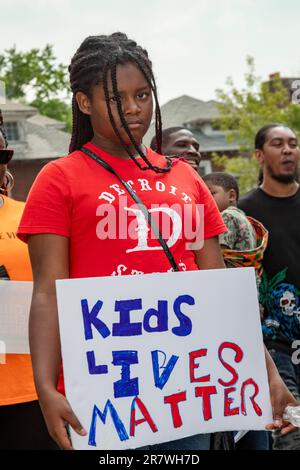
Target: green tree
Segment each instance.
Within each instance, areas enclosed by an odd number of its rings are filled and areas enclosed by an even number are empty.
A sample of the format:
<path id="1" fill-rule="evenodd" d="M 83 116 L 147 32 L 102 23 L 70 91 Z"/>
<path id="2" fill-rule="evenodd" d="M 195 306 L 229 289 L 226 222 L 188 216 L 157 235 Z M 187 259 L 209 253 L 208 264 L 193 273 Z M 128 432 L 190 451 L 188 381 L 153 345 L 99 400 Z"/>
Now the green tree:
<path id="1" fill-rule="evenodd" d="M 219 117 L 216 123 L 218 127 L 226 132 L 226 137 L 229 142 L 236 141 L 239 146 L 239 156 L 231 158 L 225 155 L 220 157 L 215 155 L 213 159 L 216 164 L 225 170 L 236 175 L 239 179 L 240 188 L 242 194 L 256 185 L 258 173 L 258 165 L 253 155 L 254 136 L 260 128 L 269 123 L 277 122 L 292 127 L 300 136 L 300 107 L 290 102 L 289 94 L 279 76 L 275 76 L 270 82 L 264 82 L 255 75 L 255 67 L 253 58 L 247 57 L 247 72 L 245 76 L 245 87 L 241 90 L 236 88 L 231 77 L 227 79 L 227 87 L 216 91 L 218 101 Z"/>
<path id="2" fill-rule="evenodd" d="M 34 48 L 26 52 L 18 52 L 15 47 L 5 50 L 3 54 L 0 54 L 0 80 L 5 83 L 6 93 L 7 98 L 21 101 L 38 108 L 40 113 L 53 118 L 65 122 L 70 129 L 71 115 L 70 105 L 65 104 L 70 95 L 67 73 L 67 67 L 62 64 L 58 64 L 53 52 L 53 45 L 47 45 L 42 49 Z"/>

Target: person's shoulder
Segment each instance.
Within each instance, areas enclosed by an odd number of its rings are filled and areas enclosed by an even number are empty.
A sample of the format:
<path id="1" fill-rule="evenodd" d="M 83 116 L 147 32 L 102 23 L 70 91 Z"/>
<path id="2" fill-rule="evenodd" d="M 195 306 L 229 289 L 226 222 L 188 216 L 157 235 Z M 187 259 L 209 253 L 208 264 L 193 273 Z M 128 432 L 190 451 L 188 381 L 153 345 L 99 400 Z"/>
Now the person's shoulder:
<path id="1" fill-rule="evenodd" d="M 244 216 L 244 215 L 243 211 L 239 210 L 238 208 L 233 206 L 229 206 L 229 207 L 223 210 L 222 213 L 222 217 L 227 216 L 231 217 L 232 218 L 237 218 L 239 219 Z"/>
<path id="2" fill-rule="evenodd" d="M 244 212 L 236 207 L 232 206 L 229 207 L 222 211 L 222 217 L 225 224 L 232 224 L 236 225 L 247 224 L 249 223 L 247 218 Z"/>
<path id="3" fill-rule="evenodd" d="M 23 210 L 25 206 L 25 202 L 14 199 L 11 197 L 6 196 L 2 196 L 4 199 L 4 203 L 11 208 L 15 209 L 16 210 L 23 211 Z"/>
<path id="4" fill-rule="evenodd" d="M 198 172 L 193 168 L 191 166 L 184 157 L 164 156 L 159 154 L 147 146 L 147 156 L 153 165 L 154 164 L 160 167 L 165 167 L 167 164 L 167 159 L 171 159 L 171 175 L 182 180 L 188 179 L 189 183 L 194 182 L 202 187 L 203 185 L 206 189 L 206 186 Z"/>
<path id="5" fill-rule="evenodd" d="M 80 151 L 75 151 L 67 155 L 62 156 L 45 164 L 42 169 L 42 173 L 62 173 L 67 174 L 71 172 L 77 171 L 82 161 L 82 155 Z"/>
<path id="6" fill-rule="evenodd" d="M 239 199 L 238 204 L 238 208 L 242 209 L 243 210 L 246 205 L 247 207 L 247 205 L 257 201 L 259 199 L 260 195 L 261 192 L 259 188 L 255 188 L 247 193 Z"/>
<path id="7" fill-rule="evenodd" d="M 147 156 L 151 163 L 157 166 L 162 167 L 166 166 L 167 162 L 167 158 L 171 160 L 171 171 L 173 172 L 175 171 L 184 172 L 184 174 L 189 174 L 193 176 L 197 179 L 199 176 L 197 172 L 191 167 L 184 157 L 177 157 L 165 155 L 165 156 L 160 154 L 153 150 L 149 147 L 147 147 Z"/>
<path id="8" fill-rule="evenodd" d="M 260 189 L 258 188 L 254 188 L 241 197 L 240 200 L 241 201 L 251 200 L 257 197 L 260 193 Z"/>
<path id="9" fill-rule="evenodd" d="M 162 155 L 158 153 L 154 150 L 149 147 L 146 147 L 147 153 L 147 157 L 150 161 L 153 164 L 157 166 L 161 166 L 163 167 L 166 163 L 166 156 Z"/>

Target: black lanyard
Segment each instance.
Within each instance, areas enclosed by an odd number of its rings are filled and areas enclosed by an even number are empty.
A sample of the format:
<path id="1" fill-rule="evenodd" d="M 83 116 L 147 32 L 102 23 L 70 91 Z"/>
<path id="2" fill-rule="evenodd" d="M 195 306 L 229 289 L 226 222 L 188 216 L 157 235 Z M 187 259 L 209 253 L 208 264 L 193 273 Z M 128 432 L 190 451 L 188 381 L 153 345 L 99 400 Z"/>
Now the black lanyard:
<path id="1" fill-rule="evenodd" d="M 176 262 L 171 252 L 158 227 L 152 218 L 150 213 L 146 207 L 128 183 L 120 177 L 110 165 L 105 161 L 96 155 L 95 153 L 84 147 L 83 146 L 80 150 L 91 158 L 112 174 L 115 175 L 125 188 L 133 199 L 139 206 L 160 243 L 174 271 L 180 271 Z"/>

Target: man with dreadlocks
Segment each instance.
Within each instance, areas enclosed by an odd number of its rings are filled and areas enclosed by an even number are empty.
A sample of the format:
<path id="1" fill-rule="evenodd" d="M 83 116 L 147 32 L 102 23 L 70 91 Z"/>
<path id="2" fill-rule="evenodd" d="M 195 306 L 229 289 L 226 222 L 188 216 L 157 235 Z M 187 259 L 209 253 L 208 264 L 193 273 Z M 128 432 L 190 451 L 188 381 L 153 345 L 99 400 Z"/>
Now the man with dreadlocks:
<path id="1" fill-rule="evenodd" d="M 29 196 L 18 236 L 28 241 L 34 276 L 34 289 L 30 320 L 30 339 L 36 385 L 41 405 L 50 432 L 62 449 L 73 449 L 65 427 L 67 421 L 80 436 L 86 434 L 63 394 L 63 376 L 59 377 L 60 365 L 60 349 L 55 286 L 55 279 L 96 277 L 101 276 L 158 272 L 181 269 L 188 270 L 224 268 L 217 237 L 226 230 L 214 201 L 204 183 L 194 170 L 184 162 L 171 160 L 161 155 L 161 116 L 157 98 L 156 86 L 147 52 L 121 32 L 107 36 L 93 36 L 85 39 L 73 57 L 69 68 L 71 87 L 73 94 L 73 128 L 69 155 L 45 166 L 37 178 Z M 196 217 L 196 204 L 204 204 L 204 248 L 195 252 L 188 249 L 183 217 L 172 213 L 177 224 L 175 237 L 169 243 L 171 250 L 146 209 L 154 205 L 159 207 L 162 203 L 170 209 L 176 205 L 183 210 L 186 204 L 192 205 Z M 209 435 L 198 435 L 152 447 L 158 450 L 180 449 L 184 450 L 207 449 L 209 445 Z M 116 235 L 116 226 L 104 231 L 114 218 L 104 218 L 104 214 L 111 213 L 110 209 L 124 218 L 125 213 L 135 217 L 134 237 L 129 233 L 130 225 L 125 217 L 126 236 Z M 153 96 L 156 104 L 155 112 L 157 153 L 143 145 L 142 140 L 149 127 L 153 111 Z M 280 395 L 284 403 L 292 400 L 285 390 Z M 129 207 L 132 197 L 140 209 Z M 163 226 L 161 218 L 156 224 Z M 155 236 L 151 237 L 150 226 Z M 272 369 L 274 377 L 277 369 Z"/>

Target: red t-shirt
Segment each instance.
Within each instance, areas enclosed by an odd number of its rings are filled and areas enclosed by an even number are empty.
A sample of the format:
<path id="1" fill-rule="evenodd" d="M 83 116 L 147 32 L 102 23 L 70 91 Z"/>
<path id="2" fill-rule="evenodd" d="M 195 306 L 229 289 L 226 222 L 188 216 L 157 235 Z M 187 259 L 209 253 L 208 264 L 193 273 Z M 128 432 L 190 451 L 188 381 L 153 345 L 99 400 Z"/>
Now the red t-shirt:
<path id="1" fill-rule="evenodd" d="M 156 237 L 147 224 L 141 211 L 116 177 L 86 155 L 77 150 L 69 155 L 46 165 L 39 174 L 30 192 L 17 235 L 25 242 L 28 234 L 50 233 L 68 237 L 70 241 L 70 278 L 78 278 L 163 272 L 170 270 L 170 264 Z M 98 149 L 95 145 L 89 142 L 86 146 L 110 164 L 121 177 L 130 184 L 147 208 L 158 225 L 177 263 L 181 270 L 198 270 L 193 251 L 187 249 L 187 243 L 194 241 L 189 238 L 190 231 L 187 226 L 196 221 L 197 204 L 204 204 L 204 239 L 208 239 L 226 231 L 222 218 L 208 189 L 198 174 L 186 163 L 180 160 L 174 161 L 170 173 L 157 173 L 151 170 L 143 171 L 130 159 L 121 159 Z M 156 166 L 163 167 L 167 164 L 164 157 L 147 148 L 147 157 Z M 139 157 L 138 161 L 144 166 L 144 162 Z"/>

